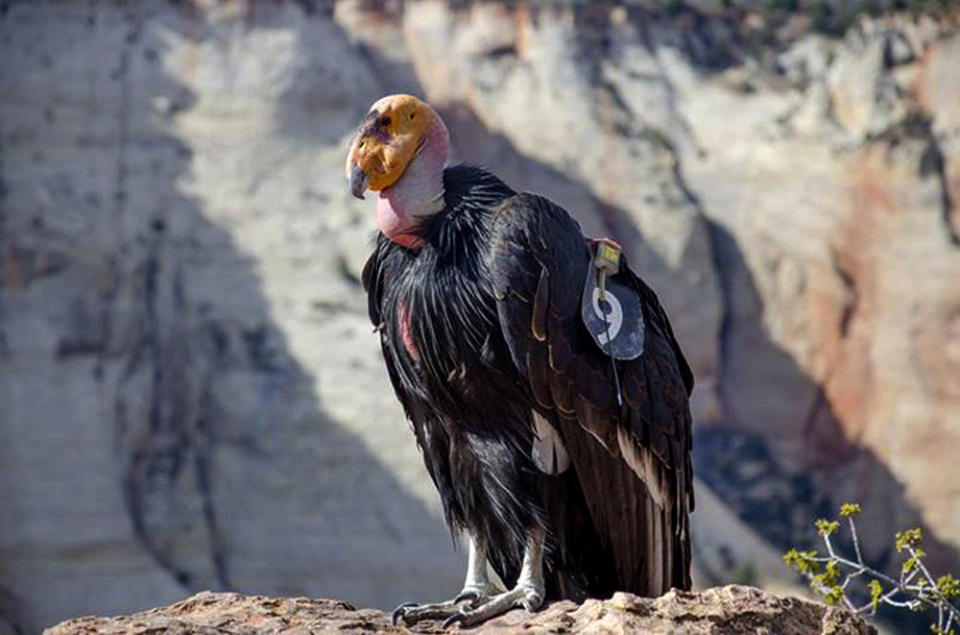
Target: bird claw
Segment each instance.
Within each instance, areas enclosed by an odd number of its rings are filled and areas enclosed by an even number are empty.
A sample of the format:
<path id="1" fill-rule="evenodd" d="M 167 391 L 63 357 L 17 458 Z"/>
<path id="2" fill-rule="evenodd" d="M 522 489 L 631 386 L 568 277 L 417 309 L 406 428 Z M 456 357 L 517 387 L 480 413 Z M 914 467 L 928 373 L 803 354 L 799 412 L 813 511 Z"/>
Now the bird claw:
<path id="1" fill-rule="evenodd" d="M 472 589 L 465 589 L 458 594 L 453 600 L 453 603 L 458 604 L 465 601 L 475 601 L 480 599 L 481 595 L 479 591 Z"/>
<path id="2" fill-rule="evenodd" d="M 442 630 L 445 630 L 457 623 L 462 621 L 466 613 L 462 611 L 458 611 L 458 612 L 448 617 L 442 622 L 441 627 Z"/>
<path id="3" fill-rule="evenodd" d="M 406 609 L 419 606 L 416 602 L 404 602 L 396 607 L 393 611 L 391 615 L 391 621 L 394 626 L 398 625 L 399 621 L 403 619 Z"/>
<path id="4" fill-rule="evenodd" d="M 524 609 L 531 613 L 539 609 L 543 602 L 543 594 L 541 590 L 525 586 L 518 586 L 511 590 L 488 598 L 486 602 L 478 605 L 463 606 L 456 612 L 447 617 L 441 625 L 444 630 L 456 624 L 465 627 L 476 626 L 516 608 Z"/>
<path id="5" fill-rule="evenodd" d="M 475 588 L 465 588 L 452 600 L 438 603 L 421 605 L 413 602 L 406 602 L 395 608 L 391 615 L 392 624 L 396 626 L 401 623 L 411 625 L 423 620 L 449 619 L 463 612 L 466 608 L 485 596 L 483 590 Z"/>
<path id="6" fill-rule="evenodd" d="M 500 590 L 500 588 L 488 582 L 483 583 L 473 583 L 465 586 L 453 600 L 454 604 L 459 604 L 468 600 L 471 606 L 479 601 L 496 595 Z"/>

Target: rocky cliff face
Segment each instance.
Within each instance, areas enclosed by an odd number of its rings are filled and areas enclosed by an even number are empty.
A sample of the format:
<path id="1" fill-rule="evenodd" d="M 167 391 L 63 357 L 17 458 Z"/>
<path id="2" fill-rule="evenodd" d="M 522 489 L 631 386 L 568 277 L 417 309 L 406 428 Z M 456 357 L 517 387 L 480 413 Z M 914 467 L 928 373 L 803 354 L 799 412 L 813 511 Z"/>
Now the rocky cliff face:
<path id="1" fill-rule="evenodd" d="M 759 12 L 715 9 L 709 2 L 676 12 L 615 8 L 528 8 L 498 3 L 196 3 L 9 3 L 0 10 L 0 446 L 0 615 L 13 629 L 30 630 L 82 612 L 114 613 L 174 600 L 186 589 L 227 588 L 286 595 L 328 595 L 382 607 L 412 597 L 445 597 L 458 584 L 460 564 L 442 527 L 434 494 L 384 375 L 357 281 L 374 226 L 368 205 L 348 198 L 341 175 L 346 138 L 369 103 L 386 92 L 409 91 L 431 98 L 449 122 L 458 159 L 491 166 L 516 188 L 542 192 L 566 206 L 590 233 L 615 236 L 664 301 L 696 373 L 697 464 L 706 503 L 695 516 L 701 580 L 775 576 L 777 549 L 801 538 L 811 519 L 844 499 L 864 503 L 868 556 L 882 563 L 893 531 L 922 520 L 932 534 L 934 557 L 948 565 L 960 543 L 960 500 L 949 468 L 960 447 L 960 121 L 957 15 L 864 17 L 843 34 L 821 34 L 800 15 L 776 22 Z"/>
<path id="2" fill-rule="evenodd" d="M 607 601 L 589 600 L 580 605 L 567 601 L 550 605 L 533 615 L 521 610 L 515 610 L 472 631 L 484 633 L 646 633 L 650 634 L 673 633 L 701 634 L 774 632 L 792 635 L 868 635 L 876 633 L 875 629 L 846 611 L 797 599 L 772 596 L 752 587 L 731 585 L 696 593 L 672 591 L 656 600 L 619 592 Z M 290 632 L 411 633 L 409 628 L 391 625 L 388 615 L 376 610 L 356 609 L 343 601 L 254 597 L 231 593 L 216 594 L 205 592 L 166 607 L 132 615 L 112 618 L 81 618 L 62 623 L 44 632 L 48 635 L 84 635 L 92 633 L 120 633 L 142 635 L 150 633 L 283 633 Z M 423 622 L 412 631 L 419 633 L 445 633 L 437 622 Z"/>

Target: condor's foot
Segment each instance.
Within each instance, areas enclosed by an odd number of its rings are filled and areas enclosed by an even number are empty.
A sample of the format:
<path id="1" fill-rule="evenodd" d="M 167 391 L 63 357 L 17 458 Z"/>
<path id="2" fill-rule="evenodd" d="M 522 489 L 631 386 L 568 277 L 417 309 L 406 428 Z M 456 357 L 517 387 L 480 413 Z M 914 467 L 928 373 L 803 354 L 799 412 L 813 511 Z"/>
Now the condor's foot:
<path id="1" fill-rule="evenodd" d="M 487 574 L 486 553 L 482 537 L 472 532 L 469 535 L 469 548 L 467 572 L 463 589 L 454 599 L 446 602 L 421 605 L 414 603 L 403 603 L 392 612 L 392 621 L 395 626 L 400 622 L 410 625 L 423 620 L 431 620 L 446 619 L 469 609 L 501 590 L 490 582 Z"/>
<path id="2" fill-rule="evenodd" d="M 424 620 L 432 620 L 447 619 L 469 609 L 474 605 L 489 597 L 494 592 L 494 587 L 488 585 L 466 586 L 456 597 L 449 601 L 422 605 L 411 602 L 401 604 L 392 612 L 392 623 L 397 626 L 401 621 L 405 624 L 411 625 Z"/>
<path id="3" fill-rule="evenodd" d="M 531 584 L 530 581 L 519 581 L 516 587 L 509 591 L 493 596 L 482 602 L 475 602 L 467 606 L 463 606 L 455 613 L 446 618 L 443 624 L 443 628 L 458 624 L 465 627 L 476 626 L 516 608 L 523 608 L 532 613 L 540 608 L 544 600 L 544 590 L 542 585 Z"/>
<path id="4" fill-rule="evenodd" d="M 543 551 L 545 532 L 542 528 L 536 528 L 528 532 L 520 575 L 513 589 L 461 608 L 461 610 L 445 619 L 443 628 L 456 624 L 467 627 L 475 626 L 516 608 L 523 608 L 531 612 L 540 608 L 545 598 L 545 584 L 543 574 Z"/>

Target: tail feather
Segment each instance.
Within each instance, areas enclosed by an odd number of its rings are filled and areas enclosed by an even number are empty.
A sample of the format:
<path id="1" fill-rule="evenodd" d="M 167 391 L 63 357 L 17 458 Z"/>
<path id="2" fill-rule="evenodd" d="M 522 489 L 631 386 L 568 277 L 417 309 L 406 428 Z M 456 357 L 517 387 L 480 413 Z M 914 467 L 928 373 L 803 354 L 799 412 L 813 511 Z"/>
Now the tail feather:
<path id="1" fill-rule="evenodd" d="M 683 500 L 671 505 L 659 505 L 644 483 L 622 457 L 614 455 L 582 431 L 576 422 L 565 420 L 561 426 L 573 469 L 590 517 L 591 525 L 602 546 L 602 554 L 608 561 L 607 576 L 594 584 L 587 594 L 592 597 L 609 597 L 610 590 L 622 590 L 645 596 L 658 596 L 671 588 L 690 589 L 690 559 L 687 506 Z M 665 487 L 662 494 L 672 498 L 674 479 L 670 474 L 662 474 Z M 572 544 L 568 550 L 575 551 L 578 547 Z M 569 540 L 576 536 L 565 536 Z"/>

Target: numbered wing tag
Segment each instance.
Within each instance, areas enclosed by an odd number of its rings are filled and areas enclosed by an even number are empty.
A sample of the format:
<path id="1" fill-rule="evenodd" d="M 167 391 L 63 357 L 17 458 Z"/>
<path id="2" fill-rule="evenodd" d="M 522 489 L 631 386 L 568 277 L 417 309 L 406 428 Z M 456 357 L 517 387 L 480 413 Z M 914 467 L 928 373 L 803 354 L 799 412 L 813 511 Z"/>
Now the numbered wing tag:
<path id="1" fill-rule="evenodd" d="M 589 266 L 581 300 L 581 317 L 587 329 L 601 350 L 618 360 L 631 360 L 640 356 L 644 350 L 645 331 L 641 301 L 638 294 L 631 288 L 618 280 L 618 276 L 608 277 L 605 284 L 605 299 L 601 301 L 596 268 Z"/>

